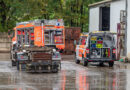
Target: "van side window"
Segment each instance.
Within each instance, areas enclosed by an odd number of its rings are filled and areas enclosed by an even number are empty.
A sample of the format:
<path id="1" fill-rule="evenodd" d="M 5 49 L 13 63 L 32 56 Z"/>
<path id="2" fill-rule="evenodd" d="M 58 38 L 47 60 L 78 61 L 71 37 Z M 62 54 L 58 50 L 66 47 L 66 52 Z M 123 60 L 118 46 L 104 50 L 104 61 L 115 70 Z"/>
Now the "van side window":
<path id="1" fill-rule="evenodd" d="M 86 45 L 87 37 L 88 36 L 84 36 L 83 38 L 82 36 L 82 42 L 81 40 L 82 45 Z"/>
<path id="2" fill-rule="evenodd" d="M 86 45 L 87 37 L 88 36 L 82 36 L 81 38 L 80 36 L 79 45 Z"/>
<path id="3" fill-rule="evenodd" d="M 85 45 L 86 43 L 86 39 L 84 37 L 81 41 L 81 45 Z"/>

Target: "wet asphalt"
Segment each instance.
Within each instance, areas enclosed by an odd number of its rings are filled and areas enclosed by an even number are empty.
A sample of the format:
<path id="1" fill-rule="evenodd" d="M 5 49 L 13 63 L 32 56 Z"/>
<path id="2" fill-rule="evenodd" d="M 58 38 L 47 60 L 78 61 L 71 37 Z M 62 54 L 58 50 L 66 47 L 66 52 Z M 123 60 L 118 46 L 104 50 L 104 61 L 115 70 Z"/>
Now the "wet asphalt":
<path id="1" fill-rule="evenodd" d="M 114 67 L 110 68 L 106 63 L 104 66 L 100 66 L 97 64 L 89 64 L 88 67 L 83 67 L 85 66 L 74 64 L 76 63 L 72 60 L 64 60 L 66 61 L 62 61 L 62 66 L 61 70 L 57 73 L 31 73 L 21 72 L 16 70 L 16 67 L 12 67 L 10 61 L 0 61 L 0 90 L 130 90 L 130 64 L 123 63 L 119 62 L 115 62 L 115 63 Z"/>

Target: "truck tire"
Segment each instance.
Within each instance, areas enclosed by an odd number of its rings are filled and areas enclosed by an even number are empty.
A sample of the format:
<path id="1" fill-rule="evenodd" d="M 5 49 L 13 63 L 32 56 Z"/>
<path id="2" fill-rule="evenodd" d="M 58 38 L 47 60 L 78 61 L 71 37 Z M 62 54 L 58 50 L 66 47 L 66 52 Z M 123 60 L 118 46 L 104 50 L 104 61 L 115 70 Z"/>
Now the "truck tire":
<path id="1" fill-rule="evenodd" d="M 86 61 L 84 57 L 83 58 L 83 66 L 88 66 L 88 62 Z"/>
<path id="2" fill-rule="evenodd" d="M 16 61 L 11 60 L 13 61 L 11 61 L 12 65 L 12 66 L 16 66 Z"/>
<path id="3" fill-rule="evenodd" d="M 17 64 L 16 67 L 17 65 L 17 70 L 19 70 L 19 62 L 17 60 Z"/>
<path id="4" fill-rule="evenodd" d="M 78 64 L 80 63 L 80 59 L 79 61 L 76 56 L 75 54 L 75 63 Z"/>
<path id="5" fill-rule="evenodd" d="M 114 63 L 113 61 L 111 62 L 109 62 L 109 67 L 113 67 Z"/>

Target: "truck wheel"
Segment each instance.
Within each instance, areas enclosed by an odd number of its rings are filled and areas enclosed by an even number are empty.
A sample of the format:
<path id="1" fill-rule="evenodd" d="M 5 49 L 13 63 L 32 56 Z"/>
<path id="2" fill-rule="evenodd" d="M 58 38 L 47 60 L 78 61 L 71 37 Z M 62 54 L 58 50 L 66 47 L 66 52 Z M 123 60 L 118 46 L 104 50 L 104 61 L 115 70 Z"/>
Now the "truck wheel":
<path id="1" fill-rule="evenodd" d="M 19 70 L 19 62 L 17 60 L 17 70 Z"/>
<path id="2" fill-rule="evenodd" d="M 75 63 L 78 64 L 80 63 L 80 60 L 77 59 L 75 54 Z"/>
<path id="3" fill-rule="evenodd" d="M 88 66 L 88 63 L 85 59 L 84 57 L 83 59 L 83 66 Z"/>
<path id="4" fill-rule="evenodd" d="M 109 62 L 109 67 L 113 67 L 114 63 L 115 62 Z"/>
<path id="5" fill-rule="evenodd" d="M 16 61 L 12 61 L 14 60 L 10 61 L 12 62 L 12 66 L 16 66 Z"/>

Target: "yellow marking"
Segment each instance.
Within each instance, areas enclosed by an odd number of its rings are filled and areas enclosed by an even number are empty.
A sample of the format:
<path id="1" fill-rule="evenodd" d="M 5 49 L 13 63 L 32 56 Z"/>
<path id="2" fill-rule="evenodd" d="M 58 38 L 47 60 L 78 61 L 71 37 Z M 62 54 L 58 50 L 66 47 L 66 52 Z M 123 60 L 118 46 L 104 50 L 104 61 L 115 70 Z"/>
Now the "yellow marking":
<path id="1" fill-rule="evenodd" d="M 116 32 L 110 31 L 94 31 L 91 33 L 96 33 L 103 32 L 107 32 L 115 34 L 118 34 Z"/>

